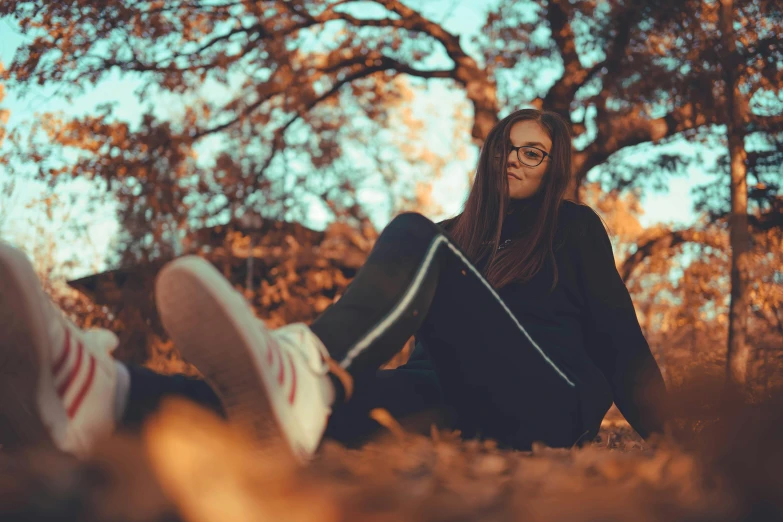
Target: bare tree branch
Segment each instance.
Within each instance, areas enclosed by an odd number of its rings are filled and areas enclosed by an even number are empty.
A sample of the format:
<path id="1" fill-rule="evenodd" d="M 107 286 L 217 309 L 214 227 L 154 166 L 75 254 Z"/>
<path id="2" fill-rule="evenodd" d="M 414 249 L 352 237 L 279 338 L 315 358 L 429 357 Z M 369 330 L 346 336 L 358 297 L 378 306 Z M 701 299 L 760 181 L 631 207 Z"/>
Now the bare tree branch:
<path id="1" fill-rule="evenodd" d="M 715 235 L 703 230 L 692 228 L 680 230 L 669 231 L 657 237 L 645 241 L 637 246 L 637 250 L 624 261 L 619 270 L 622 279 L 627 284 L 636 268 L 647 258 L 660 252 L 664 252 L 670 254 L 673 249 L 685 243 L 698 243 L 712 246 L 717 248 L 721 248 L 725 246 L 725 242 Z"/>
<path id="2" fill-rule="evenodd" d="M 648 142 L 655 142 L 687 130 L 696 129 L 700 127 L 720 123 L 714 114 L 704 114 L 691 104 L 673 111 L 663 117 L 652 120 L 637 112 L 621 113 L 604 110 L 596 120 L 598 131 L 596 139 L 584 150 L 576 152 L 574 156 L 574 177 L 578 186 L 592 168 L 605 162 L 611 155 L 625 147 L 637 145 Z"/>
<path id="3" fill-rule="evenodd" d="M 405 28 L 414 31 L 425 33 L 437 40 L 443 45 L 449 57 L 457 63 L 467 55 L 462 48 L 458 36 L 452 34 L 447 31 L 440 25 L 428 19 L 415 10 L 405 5 L 401 2 L 397 0 L 375 0 L 375 2 L 381 5 L 390 11 L 400 16 L 401 20 L 407 23 Z"/>
<path id="4" fill-rule="evenodd" d="M 354 81 L 371 75 L 381 71 L 392 70 L 397 74 L 406 74 L 423 78 L 454 78 L 454 69 L 438 70 L 420 70 L 386 56 L 380 56 L 379 58 L 372 60 L 373 65 L 362 68 L 337 81 L 331 88 L 321 95 L 303 104 L 304 112 L 311 110 L 316 105 L 337 93 L 343 86 Z M 193 135 L 191 139 L 196 140 L 204 136 L 224 131 L 249 116 L 262 105 L 273 97 L 284 93 L 292 88 L 291 83 L 280 87 L 274 91 L 250 104 L 234 118 L 224 123 L 203 130 Z M 343 67 L 366 61 L 364 56 L 359 59 L 353 59 L 342 62 L 337 66 L 331 66 L 324 71 L 334 72 Z M 282 128 L 287 129 L 293 122 L 304 114 L 301 108 L 292 120 L 286 123 Z M 305 83 L 309 83 L 308 79 Z"/>
<path id="5" fill-rule="evenodd" d="M 575 36 L 570 24 L 570 16 L 572 8 L 567 0 L 549 0 L 546 18 L 550 25 L 553 39 L 557 46 L 563 61 L 564 73 L 547 94 L 544 100 L 544 106 L 564 116 L 569 120 L 569 108 L 575 94 L 579 88 L 587 79 L 589 73 L 582 66 L 576 49 Z"/>

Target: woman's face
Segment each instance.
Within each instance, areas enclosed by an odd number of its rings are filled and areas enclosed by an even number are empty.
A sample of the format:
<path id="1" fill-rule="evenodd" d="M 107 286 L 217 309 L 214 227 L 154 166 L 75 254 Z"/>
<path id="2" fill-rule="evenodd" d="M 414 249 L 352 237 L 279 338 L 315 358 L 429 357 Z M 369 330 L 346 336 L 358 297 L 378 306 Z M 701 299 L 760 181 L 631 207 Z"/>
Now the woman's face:
<path id="1" fill-rule="evenodd" d="M 507 159 L 507 173 L 509 188 L 509 198 L 514 199 L 525 199 L 534 195 L 541 186 L 542 180 L 550 162 L 549 156 L 539 165 L 535 167 L 528 166 L 520 162 L 516 150 L 511 150 Z M 510 133 L 510 140 L 513 147 L 528 146 L 535 147 L 550 155 L 553 144 L 548 134 L 537 122 L 530 120 L 516 122 L 512 127 Z M 519 151 L 520 156 L 525 157 L 525 149 Z M 536 163 L 535 159 L 527 163 Z"/>

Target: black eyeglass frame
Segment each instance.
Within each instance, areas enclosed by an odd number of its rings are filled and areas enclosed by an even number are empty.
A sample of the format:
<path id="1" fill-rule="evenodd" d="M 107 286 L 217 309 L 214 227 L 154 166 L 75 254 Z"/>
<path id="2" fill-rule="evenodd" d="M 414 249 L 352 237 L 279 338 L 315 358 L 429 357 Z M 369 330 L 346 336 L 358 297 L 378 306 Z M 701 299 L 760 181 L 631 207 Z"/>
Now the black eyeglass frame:
<path id="1" fill-rule="evenodd" d="M 511 144 L 510 149 L 516 152 L 517 157 L 520 162 L 521 163 L 529 167 L 536 167 L 542 164 L 547 157 L 551 157 L 549 153 L 537 147 L 531 146 L 524 146 L 516 147 Z M 525 162 L 522 158 L 519 153 L 520 149 L 534 149 L 539 152 L 543 154 L 541 161 L 534 165 Z"/>

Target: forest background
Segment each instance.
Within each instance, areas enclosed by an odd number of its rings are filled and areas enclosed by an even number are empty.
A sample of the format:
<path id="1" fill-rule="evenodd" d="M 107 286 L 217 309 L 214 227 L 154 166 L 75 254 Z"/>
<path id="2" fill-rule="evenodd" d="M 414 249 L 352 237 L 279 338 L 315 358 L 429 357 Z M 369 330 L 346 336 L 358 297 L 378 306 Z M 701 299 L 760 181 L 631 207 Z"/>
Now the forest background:
<path id="1" fill-rule="evenodd" d="M 399 212 L 413 209 L 435 219 L 458 212 L 471 180 L 478 149 L 491 126 L 511 110 L 528 106 L 557 111 L 571 123 L 575 138 L 575 161 L 570 198 L 591 204 L 609 224 L 619 270 L 631 292 L 644 332 L 671 388 L 699 380 L 729 381 L 758 403 L 776 396 L 783 377 L 783 72 L 783 7 L 774 0 L 645 0 L 345 1 L 154 0 L 134 2 L 56 2 L 7 0 L 0 5 L 0 54 L 5 64 L 0 119 L 0 233 L 32 256 L 48 290 L 71 317 L 83 326 L 108 325 L 122 335 L 118 357 L 163 371 L 194 371 L 176 355 L 158 324 L 151 297 L 151 281 L 163 261 L 184 253 L 198 252 L 216 263 L 273 325 L 312 318 L 340 295 L 386 222 Z"/>

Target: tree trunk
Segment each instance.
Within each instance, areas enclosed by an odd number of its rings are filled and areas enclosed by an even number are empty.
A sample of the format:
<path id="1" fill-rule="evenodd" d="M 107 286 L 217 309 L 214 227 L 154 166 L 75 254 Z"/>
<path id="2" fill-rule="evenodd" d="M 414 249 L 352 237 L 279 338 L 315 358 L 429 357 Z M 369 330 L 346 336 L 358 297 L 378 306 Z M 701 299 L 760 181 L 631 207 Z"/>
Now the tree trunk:
<path id="1" fill-rule="evenodd" d="M 733 0 L 721 0 L 720 20 L 722 45 L 722 62 L 724 75 L 727 119 L 726 124 L 730 163 L 731 212 L 729 220 L 731 255 L 731 283 L 727 356 L 727 378 L 732 384 L 743 385 L 748 382 L 748 370 L 751 349 L 747 343 L 748 287 L 747 273 L 750 251 L 750 236 L 748 226 L 748 197 L 743 128 L 745 105 L 740 91 L 735 57 L 736 53 L 733 28 Z"/>
<path id="2" fill-rule="evenodd" d="M 584 183 L 588 169 L 587 165 L 592 162 L 590 161 L 589 154 L 585 151 L 579 151 L 573 150 L 572 155 L 572 171 L 568 186 L 566 190 L 566 199 L 576 202 L 580 202 L 580 190 Z"/>
<path id="3" fill-rule="evenodd" d="M 748 229 L 747 204 L 747 186 L 744 143 L 743 136 L 729 133 L 729 147 L 731 159 L 731 212 L 729 224 L 730 228 L 731 262 L 731 284 L 727 362 L 730 379 L 739 384 L 747 382 L 747 370 L 750 357 L 750 349 L 746 341 L 746 332 L 748 309 L 747 292 L 748 288 L 747 273 L 750 250 L 750 237 Z"/>
<path id="4" fill-rule="evenodd" d="M 480 147 L 482 146 L 492 128 L 499 121 L 498 116 L 499 109 L 497 99 L 497 87 L 494 81 L 490 78 L 485 69 L 481 68 L 472 58 L 465 56 L 458 60 L 454 79 L 465 87 L 467 97 L 472 103 L 474 110 L 474 122 L 472 130 L 473 142 Z"/>

